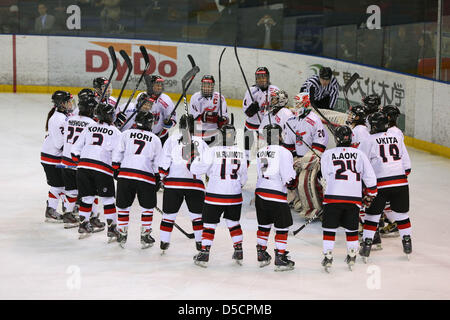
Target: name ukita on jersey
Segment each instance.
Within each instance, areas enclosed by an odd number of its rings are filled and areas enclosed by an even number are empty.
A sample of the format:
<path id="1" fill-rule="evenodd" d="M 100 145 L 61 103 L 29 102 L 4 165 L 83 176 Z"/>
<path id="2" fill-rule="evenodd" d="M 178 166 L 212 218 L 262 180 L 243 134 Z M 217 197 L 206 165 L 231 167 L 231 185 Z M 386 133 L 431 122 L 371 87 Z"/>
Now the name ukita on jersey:
<path id="1" fill-rule="evenodd" d="M 390 136 L 392 137 L 380 137 L 376 139 L 376 142 L 379 144 L 397 144 L 398 142 L 397 138 L 394 136 L 395 137 Z"/>

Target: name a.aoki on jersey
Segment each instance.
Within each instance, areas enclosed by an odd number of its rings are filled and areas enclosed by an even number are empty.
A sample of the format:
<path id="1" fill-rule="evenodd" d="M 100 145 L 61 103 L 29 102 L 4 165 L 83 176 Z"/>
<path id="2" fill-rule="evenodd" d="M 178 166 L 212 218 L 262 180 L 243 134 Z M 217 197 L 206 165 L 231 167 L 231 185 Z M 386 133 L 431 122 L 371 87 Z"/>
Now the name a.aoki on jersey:
<path id="1" fill-rule="evenodd" d="M 85 127 L 90 124 L 89 123 L 89 122 L 82 121 L 76 120 L 69 120 L 68 123 L 70 126 Z"/>
<path id="2" fill-rule="evenodd" d="M 146 134 L 138 132 L 134 132 L 130 133 L 130 138 L 135 139 L 147 141 L 149 142 L 152 141 L 152 137 Z"/>
<path id="3" fill-rule="evenodd" d="M 243 158 L 243 152 L 235 151 L 217 151 L 216 154 L 216 158 Z"/>
<path id="4" fill-rule="evenodd" d="M 377 138 L 376 141 L 379 144 L 398 144 L 398 139 L 397 141 L 396 137 L 379 137 L 381 138 Z"/>
<path id="5" fill-rule="evenodd" d="M 352 159 L 356 160 L 357 158 L 357 153 L 342 153 L 336 154 L 332 153 L 332 160 L 339 160 L 348 159 Z"/>
<path id="6" fill-rule="evenodd" d="M 98 127 L 94 126 L 93 127 L 89 127 L 88 129 L 90 132 L 107 134 L 109 135 L 113 135 L 113 130 L 102 127 Z"/>

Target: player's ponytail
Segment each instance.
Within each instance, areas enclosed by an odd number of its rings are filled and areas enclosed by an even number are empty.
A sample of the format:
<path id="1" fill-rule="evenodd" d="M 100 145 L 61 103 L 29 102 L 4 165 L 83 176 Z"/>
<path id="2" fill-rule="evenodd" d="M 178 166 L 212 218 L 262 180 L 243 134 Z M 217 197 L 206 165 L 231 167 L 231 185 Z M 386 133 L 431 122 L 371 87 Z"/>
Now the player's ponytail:
<path id="1" fill-rule="evenodd" d="M 47 118 L 45 128 L 46 131 L 48 131 L 48 124 L 50 119 L 55 112 L 56 108 L 57 107 L 53 107 L 49 112 Z"/>

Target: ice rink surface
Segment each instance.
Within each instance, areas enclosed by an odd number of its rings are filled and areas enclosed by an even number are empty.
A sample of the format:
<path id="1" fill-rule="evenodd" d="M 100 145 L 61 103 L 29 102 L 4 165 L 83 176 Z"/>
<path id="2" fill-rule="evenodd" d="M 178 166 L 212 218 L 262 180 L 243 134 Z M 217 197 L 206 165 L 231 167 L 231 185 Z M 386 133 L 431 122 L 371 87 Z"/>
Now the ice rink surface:
<path id="1" fill-rule="evenodd" d="M 403 253 L 400 238 L 383 238 L 383 250 L 372 252 L 368 265 L 358 258 L 353 272 L 349 271 L 344 261 L 346 253 L 345 234 L 341 228 L 337 233 L 333 267 L 330 274 L 325 273 L 320 264 L 322 257 L 322 234 L 320 222 L 312 223 L 296 236 L 287 239 L 291 258 L 296 262 L 295 270 L 286 272 L 274 272 L 273 264 L 263 268 L 258 267 L 256 259 L 256 233 L 257 225 L 255 209 L 250 203 L 256 182 L 256 168 L 252 164 L 249 169 L 249 180 L 243 191 L 244 201 L 241 222 L 244 234 L 244 266 L 238 266 L 231 261 L 232 245 L 229 233 L 223 222 L 217 228 L 208 268 L 204 269 L 194 265 L 195 243 L 174 228 L 170 248 L 164 256 L 160 256 L 159 241 L 160 214 L 155 211 L 153 223 L 153 234 L 157 242 L 152 248 L 141 250 L 139 242 L 140 212 L 135 201 L 130 217 L 130 227 L 127 247 L 123 249 L 116 243 L 106 244 L 106 233 L 102 232 L 78 241 L 77 228 L 65 230 L 62 224 L 44 223 L 45 203 L 48 191 L 44 172 L 40 163 L 40 151 L 45 133 L 45 120 L 50 107 L 50 94 L 13 94 L 1 93 L 0 98 L 0 109 L 3 121 L 0 127 L 1 166 L 0 257 L 0 299 L 186 299 L 203 300 L 214 299 L 227 300 L 254 299 L 263 300 L 338 299 L 450 299 L 450 257 L 449 253 L 450 225 L 450 160 L 409 148 L 412 164 L 412 172 L 409 177 L 413 251 L 410 262 Z M 176 222 L 188 232 L 193 231 L 184 203 Z M 243 114 L 241 108 L 229 108 L 235 115 L 237 128 L 243 128 Z M 306 221 L 295 214 L 293 229 L 298 227 Z M 273 256 L 274 240 L 271 232 L 268 252 Z M 158 207 L 162 207 L 162 192 L 158 192 Z M 185 112 L 181 105 L 178 113 Z"/>

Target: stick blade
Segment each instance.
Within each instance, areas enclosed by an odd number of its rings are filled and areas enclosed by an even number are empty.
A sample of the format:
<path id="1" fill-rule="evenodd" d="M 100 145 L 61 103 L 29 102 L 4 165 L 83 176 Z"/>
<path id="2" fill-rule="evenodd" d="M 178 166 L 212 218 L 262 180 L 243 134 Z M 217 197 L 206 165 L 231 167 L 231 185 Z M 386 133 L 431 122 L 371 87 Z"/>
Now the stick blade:
<path id="1" fill-rule="evenodd" d="M 108 49 L 113 65 L 114 68 L 118 67 L 117 66 L 117 59 L 114 48 L 113 46 L 109 46 Z"/>
<path id="2" fill-rule="evenodd" d="M 130 59 L 128 55 L 125 50 L 120 50 L 120 54 L 124 59 L 129 69 L 132 70 L 133 67 Z"/>
<path id="3" fill-rule="evenodd" d="M 189 53 L 187 56 L 193 68 L 196 66 L 195 62 L 193 58 Z"/>
<path id="4" fill-rule="evenodd" d="M 146 49 L 145 46 L 141 45 L 139 48 L 141 52 L 143 57 L 146 64 L 147 65 L 149 65 L 150 61 L 149 62 L 149 57 Z"/>
<path id="5" fill-rule="evenodd" d="M 355 72 L 351 77 L 347 83 L 345 84 L 343 90 L 345 94 L 350 88 L 353 83 L 360 77 L 358 73 Z"/>

